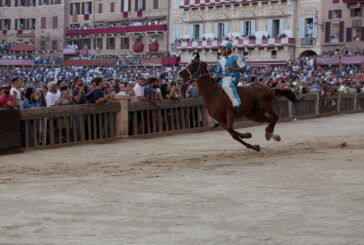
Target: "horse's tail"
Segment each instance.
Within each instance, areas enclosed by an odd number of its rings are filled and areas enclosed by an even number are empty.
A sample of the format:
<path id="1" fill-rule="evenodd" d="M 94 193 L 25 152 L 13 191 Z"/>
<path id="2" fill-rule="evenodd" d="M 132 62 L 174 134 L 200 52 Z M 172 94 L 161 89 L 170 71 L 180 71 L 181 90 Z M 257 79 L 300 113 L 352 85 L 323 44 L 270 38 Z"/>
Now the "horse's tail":
<path id="1" fill-rule="evenodd" d="M 277 89 L 273 89 L 277 97 L 278 96 L 283 96 L 290 100 L 291 101 L 295 103 L 299 101 L 296 96 L 291 90 L 287 89 L 281 89 L 275 88 Z"/>

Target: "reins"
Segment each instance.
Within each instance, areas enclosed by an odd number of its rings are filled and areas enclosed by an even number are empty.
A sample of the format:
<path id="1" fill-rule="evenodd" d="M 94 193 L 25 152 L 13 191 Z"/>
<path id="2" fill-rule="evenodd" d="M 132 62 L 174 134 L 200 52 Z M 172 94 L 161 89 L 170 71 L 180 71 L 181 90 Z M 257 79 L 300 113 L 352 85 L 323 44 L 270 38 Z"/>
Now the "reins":
<path id="1" fill-rule="evenodd" d="M 207 72 L 208 73 L 202 73 L 201 65 L 201 61 L 196 61 L 196 60 L 194 61 L 198 62 L 198 69 L 192 74 L 188 68 L 186 66 L 185 70 L 189 73 L 190 79 L 190 81 L 196 81 L 202 77 L 211 75 Z"/>

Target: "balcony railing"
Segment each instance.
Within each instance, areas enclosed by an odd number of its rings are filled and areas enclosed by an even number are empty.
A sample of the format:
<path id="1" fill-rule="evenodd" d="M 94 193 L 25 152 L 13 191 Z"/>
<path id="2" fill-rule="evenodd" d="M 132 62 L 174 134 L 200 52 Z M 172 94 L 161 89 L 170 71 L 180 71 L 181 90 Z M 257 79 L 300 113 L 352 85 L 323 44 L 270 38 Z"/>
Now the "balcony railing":
<path id="1" fill-rule="evenodd" d="M 301 45 L 304 46 L 311 46 L 316 45 L 316 39 L 314 38 L 302 38 L 301 41 Z"/>
<path id="2" fill-rule="evenodd" d="M 33 52 L 35 50 L 35 46 L 33 45 L 13 45 L 10 47 L 10 51 L 16 51 Z"/>
<path id="3" fill-rule="evenodd" d="M 181 6 L 180 4 L 180 8 L 192 8 L 209 6 L 224 5 L 231 4 L 248 3 L 252 2 L 267 1 L 265 0 L 183 0 Z"/>
<path id="4" fill-rule="evenodd" d="M 232 40 L 233 48 L 253 48 L 257 47 L 259 48 L 270 47 L 274 47 L 295 46 L 295 38 L 266 38 L 264 39 L 238 39 Z M 211 41 L 181 41 L 176 43 L 177 50 L 181 50 L 210 49 L 218 49 L 220 44 L 221 46 L 222 40 L 215 40 Z"/>
<path id="5" fill-rule="evenodd" d="M 163 31 L 167 31 L 167 25 L 165 24 L 163 25 L 154 25 L 138 26 L 118 27 L 97 28 L 93 29 L 88 29 L 68 30 L 66 31 L 66 35 L 70 36 L 71 35 L 85 35 L 106 34 L 114 34 L 123 33 L 144 32 L 153 32 L 158 31 L 162 32 Z"/>

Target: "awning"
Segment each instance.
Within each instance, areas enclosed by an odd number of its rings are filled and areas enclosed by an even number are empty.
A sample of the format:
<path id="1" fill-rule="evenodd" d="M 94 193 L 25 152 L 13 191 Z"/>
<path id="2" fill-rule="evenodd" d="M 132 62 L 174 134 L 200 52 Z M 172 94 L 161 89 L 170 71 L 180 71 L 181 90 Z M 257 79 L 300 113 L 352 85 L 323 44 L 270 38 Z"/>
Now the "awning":
<path id="1" fill-rule="evenodd" d="M 340 62 L 340 57 L 336 56 L 338 57 L 317 57 L 316 62 L 317 64 L 326 65 L 330 65 L 328 64 L 334 65 L 338 65 Z"/>
<path id="2" fill-rule="evenodd" d="M 341 63 L 344 64 L 364 64 L 364 56 L 359 56 L 347 57 L 343 56 L 345 57 L 341 57 Z"/>

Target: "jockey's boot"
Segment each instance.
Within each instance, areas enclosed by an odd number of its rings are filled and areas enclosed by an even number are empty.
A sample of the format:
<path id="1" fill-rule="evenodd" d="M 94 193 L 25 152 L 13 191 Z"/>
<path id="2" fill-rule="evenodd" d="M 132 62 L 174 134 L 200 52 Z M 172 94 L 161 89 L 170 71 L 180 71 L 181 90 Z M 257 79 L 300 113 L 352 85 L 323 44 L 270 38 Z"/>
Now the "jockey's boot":
<path id="1" fill-rule="evenodd" d="M 213 126 L 212 124 L 211 129 L 215 129 L 220 126 L 218 122 L 215 120 Z"/>

